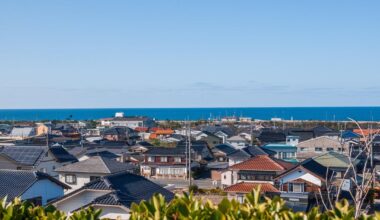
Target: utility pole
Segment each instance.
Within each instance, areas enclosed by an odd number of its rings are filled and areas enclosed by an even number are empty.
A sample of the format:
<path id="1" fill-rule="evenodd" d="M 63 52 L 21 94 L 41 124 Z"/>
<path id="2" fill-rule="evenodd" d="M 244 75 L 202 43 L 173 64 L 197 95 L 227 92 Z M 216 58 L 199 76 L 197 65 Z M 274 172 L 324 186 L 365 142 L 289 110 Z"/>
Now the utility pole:
<path id="1" fill-rule="evenodd" d="M 189 188 L 192 184 L 192 180 L 191 169 L 191 124 L 189 121 L 188 128 L 188 138 L 187 136 L 188 141 L 187 145 L 188 147 L 187 152 L 188 150 L 188 156 L 187 161 L 188 159 L 188 170 L 189 180 L 188 178 L 189 182 Z"/>

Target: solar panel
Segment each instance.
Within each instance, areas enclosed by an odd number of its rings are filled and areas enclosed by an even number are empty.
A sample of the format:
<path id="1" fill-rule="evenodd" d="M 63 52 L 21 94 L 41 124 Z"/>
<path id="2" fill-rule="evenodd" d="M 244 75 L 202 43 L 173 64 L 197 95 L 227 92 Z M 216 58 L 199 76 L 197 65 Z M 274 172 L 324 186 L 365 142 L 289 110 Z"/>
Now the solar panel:
<path id="1" fill-rule="evenodd" d="M 40 157 L 44 150 L 40 148 L 30 147 L 25 147 L 14 146 L 10 147 L 5 147 L 1 153 L 4 154 L 19 163 L 27 165 L 34 165 L 35 163 Z"/>

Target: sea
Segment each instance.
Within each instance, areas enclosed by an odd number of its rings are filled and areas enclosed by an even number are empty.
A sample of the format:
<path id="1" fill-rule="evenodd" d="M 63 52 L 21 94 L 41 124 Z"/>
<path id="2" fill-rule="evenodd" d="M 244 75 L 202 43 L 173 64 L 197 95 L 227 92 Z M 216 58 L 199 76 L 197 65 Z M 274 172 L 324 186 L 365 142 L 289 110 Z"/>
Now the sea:
<path id="1" fill-rule="evenodd" d="M 227 116 L 246 117 L 250 117 L 254 119 L 269 120 L 273 118 L 280 118 L 284 120 L 312 120 L 335 121 L 345 121 L 349 118 L 360 121 L 380 121 L 380 107 L 243 107 L 230 107 L 226 108 L 100 108 L 78 109 L 0 109 L 0 120 L 17 121 L 63 120 L 71 119 L 74 120 L 94 120 L 114 116 L 116 112 L 123 112 L 127 116 L 147 116 L 157 120 L 198 120 L 219 119 Z"/>

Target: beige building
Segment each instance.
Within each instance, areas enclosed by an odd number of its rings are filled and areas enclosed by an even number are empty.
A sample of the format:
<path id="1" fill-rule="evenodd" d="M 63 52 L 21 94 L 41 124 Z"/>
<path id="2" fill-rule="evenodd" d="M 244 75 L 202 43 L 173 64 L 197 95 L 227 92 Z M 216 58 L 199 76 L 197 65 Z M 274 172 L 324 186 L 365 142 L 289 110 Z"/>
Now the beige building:
<path id="1" fill-rule="evenodd" d="M 297 145 L 297 159 L 301 161 L 312 157 L 318 156 L 327 152 L 333 151 L 337 152 L 348 153 L 348 148 L 347 144 L 343 144 L 337 139 L 326 136 L 322 136 L 315 138 L 311 139 L 301 142 Z"/>

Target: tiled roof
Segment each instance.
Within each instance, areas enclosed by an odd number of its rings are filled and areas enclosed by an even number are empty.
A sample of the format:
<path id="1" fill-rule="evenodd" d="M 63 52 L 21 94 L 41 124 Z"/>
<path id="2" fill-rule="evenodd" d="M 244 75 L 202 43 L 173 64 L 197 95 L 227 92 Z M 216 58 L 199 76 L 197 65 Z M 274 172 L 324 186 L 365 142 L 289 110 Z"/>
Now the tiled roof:
<path id="1" fill-rule="evenodd" d="M 227 139 L 227 141 L 245 141 L 247 140 L 242 137 L 237 135 L 235 136 L 233 136 Z"/>
<path id="2" fill-rule="evenodd" d="M 154 155 L 171 156 L 178 156 L 176 155 L 182 156 L 185 154 L 186 150 L 186 148 L 181 146 L 176 146 L 178 147 L 153 147 L 149 149 L 149 150 L 145 152 L 145 155 Z"/>
<path id="3" fill-rule="evenodd" d="M 166 201 L 168 202 L 174 198 L 174 194 L 168 190 L 149 180 L 141 176 L 137 175 L 127 172 L 120 172 L 122 173 L 113 174 L 105 176 L 86 184 L 85 186 L 70 193 L 59 199 L 52 201 L 52 204 L 56 204 L 65 198 L 71 196 L 75 196 L 80 192 L 87 189 L 94 190 L 100 190 L 109 191 L 109 193 L 95 198 L 90 202 L 82 207 L 96 204 L 100 205 L 123 206 L 130 208 L 132 203 L 139 203 L 143 200 L 149 200 L 154 194 L 158 193 L 164 196 Z"/>
<path id="4" fill-rule="evenodd" d="M 242 149 L 243 150 L 248 153 L 252 156 L 267 155 L 268 155 L 264 150 L 257 146 L 248 146 Z"/>
<path id="5" fill-rule="evenodd" d="M 225 188 L 224 191 L 227 192 L 235 192 L 248 193 L 252 191 L 253 189 L 257 189 L 260 185 L 261 187 L 261 192 L 265 193 L 268 192 L 276 193 L 280 191 L 279 190 L 275 188 L 272 184 L 268 183 L 255 183 L 245 182 L 241 182 L 236 184 L 235 184 Z"/>
<path id="6" fill-rule="evenodd" d="M 83 173 L 95 173 L 110 174 L 123 171 L 129 170 L 133 170 L 134 166 L 130 164 L 122 163 L 116 161 L 111 159 L 105 158 L 98 156 L 93 156 L 86 160 L 82 161 L 81 161 L 63 166 L 56 169 L 57 172 L 62 172 Z"/>
<path id="7" fill-rule="evenodd" d="M 322 165 L 326 167 L 337 167 L 345 169 L 348 168 L 348 167 L 350 163 L 349 159 L 347 156 L 337 152 L 327 152 L 327 153 L 314 157 L 313 160 L 314 160 Z"/>
<path id="8" fill-rule="evenodd" d="M 98 151 L 95 151 L 86 153 L 85 155 L 89 157 L 98 156 L 105 158 L 111 159 L 115 159 L 120 157 L 119 156 L 107 150 L 102 150 Z"/>
<path id="9" fill-rule="evenodd" d="M 228 155 L 229 154 L 230 154 L 236 151 L 236 150 L 232 145 L 228 144 L 219 144 L 221 145 L 216 145 L 214 148 L 218 150 L 223 152 Z"/>
<path id="10" fill-rule="evenodd" d="M 49 149 L 50 151 L 54 156 L 57 161 L 58 162 L 62 163 L 67 162 L 76 162 L 78 161 L 74 156 L 69 153 L 61 146 L 51 146 Z"/>
<path id="11" fill-rule="evenodd" d="M 286 169 L 278 163 L 274 161 L 274 160 L 267 156 L 257 156 L 242 162 L 234 165 L 230 167 L 230 169 L 235 170 L 249 170 L 268 171 L 283 171 Z"/>

